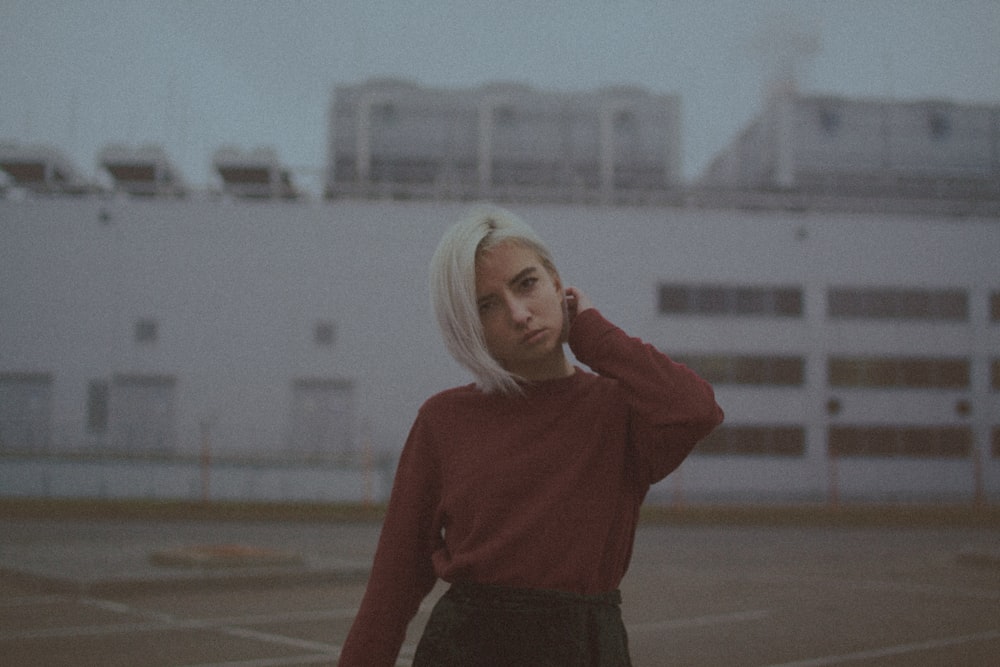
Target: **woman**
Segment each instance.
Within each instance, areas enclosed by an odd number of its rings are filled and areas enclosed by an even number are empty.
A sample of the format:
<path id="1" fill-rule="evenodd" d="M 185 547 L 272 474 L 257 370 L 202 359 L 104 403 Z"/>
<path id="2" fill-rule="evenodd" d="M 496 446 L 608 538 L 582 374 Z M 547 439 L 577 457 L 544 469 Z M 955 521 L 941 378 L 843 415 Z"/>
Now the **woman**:
<path id="1" fill-rule="evenodd" d="M 606 321 L 581 290 L 563 285 L 549 251 L 531 228 L 503 208 L 482 207 L 446 232 L 431 262 L 431 299 L 449 352 L 474 375 L 476 383 L 435 394 L 420 409 L 403 451 L 365 596 L 341 654 L 341 666 L 394 666 L 409 623 L 439 577 L 452 585 L 432 611 L 414 659 L 414 666 L 629 665 L 626 633 L 621 619 L 617 589 L 629 563 L 640 506 L 650 486 L 674 470 L 698 442 L 723 420 L 710 386 L 686 368 Z M 592 372 L 573 366 L 565 352 L 564 343 Z"/>

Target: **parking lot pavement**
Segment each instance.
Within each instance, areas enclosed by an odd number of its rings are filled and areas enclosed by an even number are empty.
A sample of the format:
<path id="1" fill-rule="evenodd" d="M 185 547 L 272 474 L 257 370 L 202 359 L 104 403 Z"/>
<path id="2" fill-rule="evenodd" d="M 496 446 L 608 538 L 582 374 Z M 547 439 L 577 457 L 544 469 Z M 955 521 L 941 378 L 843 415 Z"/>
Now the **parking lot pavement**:
<path id="1" fill-rule="evenodd" d="M 364 578 L 379 532 L 375 523 L 338 523 L 0 520 L 0 655 L 5 665 L 58 667 L 62 665 L 232 667 L 333 665 L 364 590 Z M 750 665 L 796 667 L 815 665 L 994 665 L 1000 652 L 1000 567 L 988 557 L 1000 546 L 1000 529 L 992 527 L 858 527 L 643 524 L 639 530 L 631 569 L 623 584 L 624 611 L 635 667 L 670 665 Z M 223 545 L 222 556 L 247 555 L 245 563 L 153 564 L 151 554 Z M 406 665 L 433 601 L 445 588 L 439 585 L 414 621 L 399 664 Z M 251 561 L 253 555 L 299 556 L 280 562 Z"/>

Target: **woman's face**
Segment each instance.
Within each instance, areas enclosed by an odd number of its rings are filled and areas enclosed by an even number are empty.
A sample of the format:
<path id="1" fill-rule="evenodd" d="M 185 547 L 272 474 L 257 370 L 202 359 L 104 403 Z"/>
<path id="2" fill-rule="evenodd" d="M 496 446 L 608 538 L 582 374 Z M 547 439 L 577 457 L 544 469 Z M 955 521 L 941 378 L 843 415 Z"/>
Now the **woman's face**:
<path id="1" fill-rule="evenodd" d="M 476 298 L 488 351 L 505 369 L 526 379 L 535 381 L 567 376 L 573 372 L 563 352 L 565 314 L 563 306 L 564 294 L 559 278 L 547 269 L 536 252 L 529 247 L 515 242 L 504 242 L 479 253 L 476 262 Z"/>

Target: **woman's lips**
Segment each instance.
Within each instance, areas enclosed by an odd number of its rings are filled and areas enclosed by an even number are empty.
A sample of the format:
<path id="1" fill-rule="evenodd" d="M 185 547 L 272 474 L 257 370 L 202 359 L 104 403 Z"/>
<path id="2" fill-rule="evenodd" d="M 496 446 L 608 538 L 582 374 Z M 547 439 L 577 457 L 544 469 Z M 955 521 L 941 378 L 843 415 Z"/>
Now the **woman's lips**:
<path id="1" fill-rule="evenodd" d="M 545 334 L 547 330 L 545 329 L 539 329 L 526 333 L 522 340 L 523 343 L 530 344 L 536 342 L 542 338 Z"/>

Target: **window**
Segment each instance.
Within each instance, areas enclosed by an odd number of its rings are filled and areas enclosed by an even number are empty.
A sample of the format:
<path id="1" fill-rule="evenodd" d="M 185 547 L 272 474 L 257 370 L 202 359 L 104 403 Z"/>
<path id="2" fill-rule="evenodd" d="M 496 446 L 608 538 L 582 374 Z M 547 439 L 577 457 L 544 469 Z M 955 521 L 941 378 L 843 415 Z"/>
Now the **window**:
<path id="1" fill-rule="evenodd" d="M 335 337 L 335 327 L 332 321 L 320 321 L 315 324 L 314 331 L 314 343 L 318 346 L 330 346 L 334 343 Z"/>
<path id="2" fill-rule="evenodd" d="M 963 290 L 937 290 L 845 287 L 828 289 L 827 316 L 833 319 L 889 319 L 922 320 L 968 321 L 968 304 L 967 293 Z"/>
<path id="3" fill-rule="evenodd" d="M 371 109 L 371 117 L 377 122 L 384 125 L 388 125 L 393 124 L 397 120 L 398 114 L 396 107 L 392 102 L 384 102 L 374 105 Z"/>
<path id="4" fill-rule="evenodd" d="M 992 458 L 1000 458 L 1000 426 L 992 428 L 991 443 L 991 454 Z"/>
<path id="5" fill-rule="evenodd" d="M 628 110 L 621 110 L 614 114 L 614 127 L 617 133 L 626 134 L 635 132 L 637 126 L 637 122 L 633 113 Z"/>
<path id="6" fill-rule="evenodd" d="M 134 340 L 139 343 L 156 343 L 158 336 L 158 326 L 156 320 L 147 318 L 137 320 L 134 326 Z"/>
<path id="7" fill-rule="evenodd" d="M 696 446 L 694 453 L 700 455 L 724 455 L 801 457 L 805 451 L 805 430 L 802 426 L 786 425 L 766 425 L 762 426 L 734 425 L 728 426 L 724 425 L 718 428 Z"/>
<path id="8" fill-rule="evenodd" d="M 991 387 L 993 391 L 1000 391 L 1000 359 L 993 359 L 991 363 Z"/>
<path id="9" fill-rule="evenodd" d="M 0 451 L 8 450 L 36 451 L 48 449 L 49 441 L 52 406 L 52 395 L 53 377 L 50 373 L 13 372 L 0 374 Z"/>
<path id="10" fill-rule="evenodd" d="M 497 106 L 494 112 L 495 121 L 498 126 L 509 128 L 515 125 L 517 117 L 517 114 L 513 106 L 507 104 Z"/>
<path id="11" fill-rule="evenodd" d="M 935 140 L 945 140 L 951 135 L 951 120 L 948 114 L 942 111 L 932 111 L 928 117 L 928 127 L 931 138 Z"/>
<path id="12" fill-rule="evenodd" d="M 994 322 L 1000 322 L 1000 292 L 995 291 L 991 293 L 990 300 L 990 319 Z"/>
<path id="13" fill-rule="evenodd" d="M 828 385 L 836 387 L 877 388 L 925 388 L 952 389 L 967 388 L 970 383 L 970 364 L 967 359 L 955 358 L 869 358 L 833 357 L 828 360 Z"/>
<path id="14" fill-rule="evenodd" d="M 176 378 L 171 376 L 122 374 L 112 378 L 109 396 L 109 426 L 111 446 L 118 451 L 143 454 L 168 452 L 174 449 L 174 423 L 176 399 Z"/>
<path id="15" fill-rule="evenodd" d="M 699 355 L 673 355 L 675 360 L 690 367 L 707 381 L 713 384 L 792 386 L 802 386 L 804 379 L 804 359 L 800 357 L 786 356 Z"/>
<path id="16" fill-rule="evenodd" d="M 966 458 L 971 454 L 973 435 L 970 427 L 954 426 L 886 426 L 832 426 L 828 432 L 828 455 L 832 457 L 925 458 Z"/>
<path id="17" fill-rule="evenodd" d="M 840 113 L 836 110 L 829 107 L 824 107 L 819 110 L 818 119 L 819 124 L 824 133 L 828 135 L 836 135 L 839 129 L 841 122 Z"/>
<path id="18" fill-rule="evenodd" d="M 795 287 L 784 287 L 666 284 L 660 284 L 659 289 L 659 302 L 658 307 L 660 314 L 722 315 L 777 317 L 798 317 L 802 315 L 802 289 Z"/>
<path id="19" fill-rule="evenodd" d="M 353 437 L 354 421 L 354 389 L 352 381 L 330 378 L 299 378 L 292 381 L 291 411 L 290 418 L 289 453 L 311 459 L 326 458 L 354 451 Z"/>
<path id="20" fill-rule="evenodd" d="M 102 379 L 89 382 L 87 396 L 87 428 L 88 432 L 97 434 L 106 432 L 108 427 L 110 394 L 110 384 Z"/>

